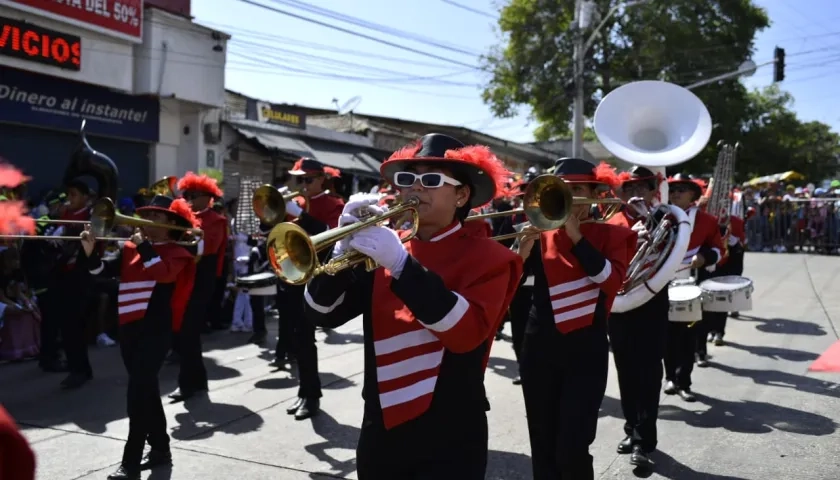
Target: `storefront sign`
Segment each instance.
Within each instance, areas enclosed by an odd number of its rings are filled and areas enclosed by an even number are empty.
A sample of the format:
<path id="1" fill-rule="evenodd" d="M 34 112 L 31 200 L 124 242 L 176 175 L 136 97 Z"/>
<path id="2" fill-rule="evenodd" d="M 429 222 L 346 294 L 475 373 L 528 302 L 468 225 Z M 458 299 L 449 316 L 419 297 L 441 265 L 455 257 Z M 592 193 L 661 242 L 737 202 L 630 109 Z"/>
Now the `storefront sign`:
<path id="1" fill-rule="evenodd" d="M 108 35 L 114 36 L 137 42 L 142 41 L 143 0 L 0 0 L 0 5 L 4 5 L 31 13 L 74 25 Z"/>
<path id="2" fill-rule="evenodd" d="M 249 100 L 246 109 L 246 118 L 252 120 L 295 128 L 302 129 L 306 129 L 306 115 L 283 106 L 270 104 L 271 103 Z"/>
<path id="3" fill-rule="evenodd" d="M 115 92 L 99 87 L 4 67 L 0 67 L 0 122 L 14 123 L 61 130 L 77 131 L 83 118 L 87 120 L 87 129 L 90 133 L 154 143 L 158 142 L 160 104 L 157 98 L 145 96 L 134 96 Z"/>
<path id="4" fill-rule="evenodd" d="M 63 69 L 79 71 L 81 67 L 81 37 L 67 34 L 35 25 L 6 18 L 0 16 L 0 55 L 3 55 L 46 65 L 55 66 Z"/>

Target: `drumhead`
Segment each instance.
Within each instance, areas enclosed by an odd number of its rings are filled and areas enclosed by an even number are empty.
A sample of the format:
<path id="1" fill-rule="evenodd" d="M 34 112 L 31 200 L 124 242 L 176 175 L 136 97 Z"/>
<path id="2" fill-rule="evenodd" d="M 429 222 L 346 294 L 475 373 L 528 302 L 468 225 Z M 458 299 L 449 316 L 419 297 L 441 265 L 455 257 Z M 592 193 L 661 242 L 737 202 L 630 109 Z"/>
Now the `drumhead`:
<path id="1" fill-rule="evenodd" d="M 702 292 L 701 288 L 695 285 L 677 285 L 669 288 L 668 293 L 669 300 L 677 302 L 694 300 L 702 296 Z"/>
<path id="2" fill-rule="evenodd" d="M 691 278 L 683 279 L 676 279 L 671 281 L 670 285 L 672 286 L 691 285 L 695 285 L 697 280 L 693 277 L 689 277 Z"/>
<path id="3" fill-rule="evenodd" d="M 746 277 L 734 276 L 724 276 L 712 278 L 701 282 L 700 287 L 706 290 L 715 291 L 733 291 L 742 289 L 752 285 L 752 281 Z"/>
<path id="4" fill-rule="evenodd" d="M 271 272 L 263 272 L 251 275 L 240 277 L 240 280 L 245 281 L 253 282 L 267 279 L 277 276 Z"/>

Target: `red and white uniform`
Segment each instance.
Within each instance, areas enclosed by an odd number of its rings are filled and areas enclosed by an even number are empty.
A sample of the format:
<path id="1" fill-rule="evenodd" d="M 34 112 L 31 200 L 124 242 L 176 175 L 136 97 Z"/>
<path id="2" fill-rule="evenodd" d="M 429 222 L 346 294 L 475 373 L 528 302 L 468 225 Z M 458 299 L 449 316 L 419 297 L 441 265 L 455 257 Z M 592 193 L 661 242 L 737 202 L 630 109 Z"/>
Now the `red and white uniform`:
<path id="1" fill-rule="evenodd" d="M 227 239 L 227 230 L 228 226 L 226 217 L 220 214 L 211 208 L 208 208 L 196 213 L 196 217 L 201 221 L 201 228 L 204 233 L 203 239 L 197 243 L 197 255 L 201 257 L 215 257 L 219 255 L 223 255 Z M 214 264 L 214 271 L 216 271 L 216 264 Z"/>
<path id="2" fill-rule="evenodd" d="M 103 261 L 95 254 L 88 258 L 88 264 L 91 274 L 98 275 L 107 271 L 107 275 L 119 275 L 118 312 L 120 325 L 138 321 L 150 316 L 172 318 L 174 331 L 178 331 L 192 290 L 196 267 L 193 255 L 183 247 L 170 242 L 155 244 L 145 242 L 139 245 L 129 242 L 125 242 L 119 260 Z"/>
<path id="3" fill-rule="evenodd" d="M 718 219 L 702 210 L 698 209 L 696 215 L 687 251 L 683 259 L 682 264 L 687 265 L 691 263 L 693 257 L 699 253 L 704 257 L 706 266 L 711 266 L 717 264 L 720 260 L 724 248 L 719 225 Z M 689 215 L 693 209 L 697 209 L 698 207 L 691 207 L 688 211 Z"/>
<path id="4" fill-rule="evenodd" d="M 427 241 L 413 239 L 405 245 L 410 256 L 397 280 L 382 267 L 371 273 L 356 271 L 342 273 L 333 277 L 323 275 L 314 278 L 307 287 L 305 313 L 317 325 L 338 326 L 359 315 L 364 314 L 366 346 L 366 355 L 364 397 L 366 401 L 366 417 L 389 430 L 416 419 L 420 422 L 429 421 L 428 428 L 445 430 L 458 422 L 457 418 L 444 418 L 449 407 L 459 407 L 453 411 L 484 411 L 486 399 L 484 395 L 483 375 L 495 333 L 512 298 L 522 274 L 522 259 L 497 243 L 475 235 L 457 222 Z M 434 402 L 441 407 L 431 419 L 423 417 Z"/>
<path id="5" fill-rule="evenodd" d="M 623 283 L 627 267 L 636 250 L 637 234 L 625 227 L 601 223 L 590 223 L 579 226 L 584 239 L 574 245 L 564 229 L 542 233 L 540 240 L 542 261 L 555 325 L 560 332 L 567 333 L 592 325 L 597 307 L 602 294 L 605 312 L 609 312 L 616 296 Z"/>
<path id="6" fill-rule="evenodd" d="M 339 197 L 326 192 L 323 192 L 308 198 L 309 211 L 304 210 L 298 218 L 297 222 L 305 231 L 311 235 L 317 234 L 329 229 L 336 228 L 344 207 L 344 201 Z M 301 207 L 305 209 L 306 200 L 299 197 L 295 200 Z M 290 217 L 286 219 L 290 221 L 294 218 Z"/>

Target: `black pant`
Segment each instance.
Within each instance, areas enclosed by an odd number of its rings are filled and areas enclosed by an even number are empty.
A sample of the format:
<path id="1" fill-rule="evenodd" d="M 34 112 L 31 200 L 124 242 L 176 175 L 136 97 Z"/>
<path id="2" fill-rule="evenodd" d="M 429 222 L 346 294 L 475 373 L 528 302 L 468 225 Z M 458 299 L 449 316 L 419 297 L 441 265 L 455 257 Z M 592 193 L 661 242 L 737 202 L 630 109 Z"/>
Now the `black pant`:
<path id="1" fill-rule="evenodd" d="M 192 293 L 186 308 L 180 331 L 177 335 L 177 351 L 180 357 L 180 368 L 178 380 L 178 386 L 182 393 L 191 393 L 208 389 L 208 383 L 206 369 L 203 362 L 201 336 L 203 328 L 207 322 L 207 316 L 210 309 L 210 303 L 216 283 L 215 270 L 216 262 L 215 257 L 204 257 L 199 261 Z"/>
<path id="2" fill-rule="evenodd" d="M 697 337 L 697 352 L 700 356 L 705 358 L 707 355 L 707 342 L 708 334 L 713 333 L 720 333 L 722 337 L 725 332 L 726 323 L 728 315 L 726 312 L 711 312 L 703 311 L 702 314 L 703 320 L 698 325 L 701 329 L 700 333 Z"/>
<path id="3" fill-rule="evenodd" d="M 699 322 L 692 323 L 674 322 L 668 322 L 666 329 L 666 346 L 664 362 L 666 380 L 674 382 L 679 389 L 691 389 L 691 376 L 694 366 L 695 356 L 698 340 L 701 336 L 705 347 L 705 337 L 704 332 Z"/>
<path id="4" fill-rule="evenodd" d="M 513 349 L 518 362 L 521 362 L 522 344 L 525 333 L 525 329 L 532 303 L 533 287 L 529 286 L 520 286 L 513 298 L 509 308 L 509 317 L 511 324 Z"/>
<path id="5" fill-rule="evenodd" d="M 127 412 L 129 420 L 129 432 L 123 455 L 122 465 L 132 470 L 139 467 L 146 442 L 156 451 L 169 452 L 169 437 L 167 431 L 166 419 L 161 401 L 158 377 L 170 346 L 171 320 L 167 314 L 157 317 L 150 317 L 120 326 L 120 351 L 129 377 L 127 393 Z"/>
<path id="6" fill-rule="evenodd" d="M 264 333 L 267 331 L 265 321 L 265 308 L 264 297 L 262 296 L 249 295 L 249 300 L 252 311 L 253 319 L 253 329 L 254 333 Z"/>
<path id="7" fill-rule="evenodd" d="M 596 324 L 564 335 L 556 331 L 525 331 L 520 369 L 529 432 L 534 480 L 594 480 L 593 460 L 588 447 L 595 441 L 599 410 L 605 393 L 607 383 L 609 350 L 605 326 Z"/>
<path id="8" fill-rule="evenodd" d="M 293 290 L 297 287 L 289 285 L 278 285 L 275 300 L 276 306 L 278 313 L 278 331 L 277 342 L 275 346 L 275 357 L 281 361 L 285 360 L 288 355 L 296 355 L 296 348 L 292 316 L 297 311 L 293 305 L 290 309 L 289 304 L 294 301 L 294 295 Z M 287 296 L 287 291 L 292 293 Z"/>
<path id="9" fill-rule="evenodd" d="M 315 335 L 315 326 L 304 317 L 303 307 L 305 286 L 287 286 L 285 288 L 285 303 L 281 315 L 285 314 L 292 327 L 298 371 L 299 385 L 298 397 L 303 398 L 320 398 L 322 395 L 320 377 L 319 379 L 317 349 Z"/>
<path id="10" fill-rule="evenodd" d="M 612 313 L 609 319 L 609 336 L 618 378 L 622 409 L 625 419 L 624 430 L 626 435 L 648 452 L 655 450 L 657 443 L 657 429 L 656 425 L 663 372 L 663 359 L 665 347 L 665 331 L 668 320 L 669 303 L 666 288 L 640 307 L 624 313 Z"/>
<path id="11" fill-rule="evenodd" d="M 388 430 L 378 422 L 371 421 L 366 414 L 363 421 L 357 448 L 357 475 L 359 480 L 480 480 L 485 479 L 488 447 L 488 431 L 486 415 L 483 410 L 445 419 L 431 411 L 414 420 Z"/>
<path id="12" fill-rule="evenodd" d="M 62 341 L 67 359 L 68 368 L 71 373 L 86 375 L 93 374 L 88 355 L 87 328 L 89 293 L 86 287 L 93 286 L 88 275 L 73 271 L 57 274 L 58 286 L 50 290 L 57 294 L 50 300 L 58 302 L 51 306 L 51 314 L 59 316 Z"/>

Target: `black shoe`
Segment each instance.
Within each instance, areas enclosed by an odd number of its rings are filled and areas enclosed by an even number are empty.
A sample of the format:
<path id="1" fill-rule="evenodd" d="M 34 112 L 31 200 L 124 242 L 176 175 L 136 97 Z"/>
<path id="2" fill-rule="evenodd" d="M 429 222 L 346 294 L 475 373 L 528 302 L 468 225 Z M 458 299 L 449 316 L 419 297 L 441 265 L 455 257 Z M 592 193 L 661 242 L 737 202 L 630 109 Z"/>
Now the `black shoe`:
<path id="1" fill-rule="evenodd" d="M 317 398 L 308 398 L 303 400 L 303 402 L 294 414 L 295 420 L 304 420 L 316 416 L 320 411 L 320 400 Z"/>
<path id="2" fill-rule="evenodd" d="M 68 367 L 66 363 L 59 360 L 53 360 L 49 361 L 43 361 L 39 363 L 39 367 L 46 373 L 63 373 L 68 371 Z"/>
<path id="3" fill-rule="evenodd" d="M 627 436 L 617 445 L 617 453 L 622 454 L 628 454 L 633 452 L 634 448 L 633 441 L 631 437 Z"/>
<path id="4" fill-rule="evenodd" d="M 75 389 L 79 388 L 92 379 L 92 374 L 83 374 L 74 372 L 69 375 L 60 383 L 60 387 L 66 390 Z"/>
<path id="5" fill-rule="evenodd" d="M 715 346 L 723 346 L 724 344 L 723 335 L 719 333 L 716 333 L 713 338 L 713 342 Z"/>
<path id="6" fill-rule="evenodd" d="M 305 399 L 298 397 L 292 405 L 287 408 L 287 414 L 292 415 L 294 415 L 303 404 Z"/>
<path id="7" fill-rule="evenodd" d="M 667 381 L 663 390 L 665 394 L 672 395 L 676 394 L 678 392 L 678 388 L 676 386 L 673 381 Z"/>
<path id="8" fill-rule="evenodd" d="M 277 357 L 274 359 L 269 363 L 269 367 L 272 368 L 279 370 L 286 370 L 287 366 L 287 361 L 283 358 Z"/>
<path id="9" fill-rule="evenodd" d="M 518 374 L 512 381 L 513 384 L 516 385 L 521 385 L 522 383 L 521 377 Z"/>
<path id="10" fill-rule="evenodd" d="M 731 312 L 729 315 L 730 317 L 736 319 L 740 317 L 739 312 Z"/>
<path id="11" fill-rule="evenodd" d="M 200 392 L 207 391 L 207 388 L 190 390 L 182 390 L 181 388 L 177 388 L 177 389 L 168 395 L 168 397 L 171 401 L 173 403 L 185 401 L 194 396 Z"/>
<path id="12" fill-rule="evenodd" d="M 709 366 L 708 360 L 707 359 L 705 355 L 697 355 L 696 360 L 696 364 L 698 367 L 705 368 Z"/>
<path id="13" fill-rule="evenodd" d="M 629 462 L 630 464 L 640 468 L 649 469 L 653 467 L 653 463 L 640 445 L 635 445 L 632 450 Z"/>
<path id="14" fill-rule="evenodd" d="M 266 342 L 267 332 L 254 332 L 250 338 L 249 337 L 248 343 L 255 344 L 261 346 Z"/>
<path id="15" fill-rule="evenodd" d="M 172 466 L 172 456 L 170 451 L 163 452 L 154 450 L 150 450 L 143 458 L 140 467 L 141 470 L 147 470 L 163 466 Z"/>
<path id="16" fill-rule="evenodd" d="M 685 389 L 680 389 L 679 391 L 679 395 L 684 401 L 689 402 L 694 402 L 696 401 L 696 397 L 689 387 Z"/>
<path id="17" fill-rule="evenodd" d="M 139 469 L 129 469 L 121 465 L 117 470 L 107 476 L 107 480 L 140 480 L 141 476 Z"/>
<path id="18" fill-rule="evenodd" d="M 709 332 L 706 339 L 707 343 L 711 343 L 712 342 L 714 338 L 714 334 L 713 332 Z"/>

